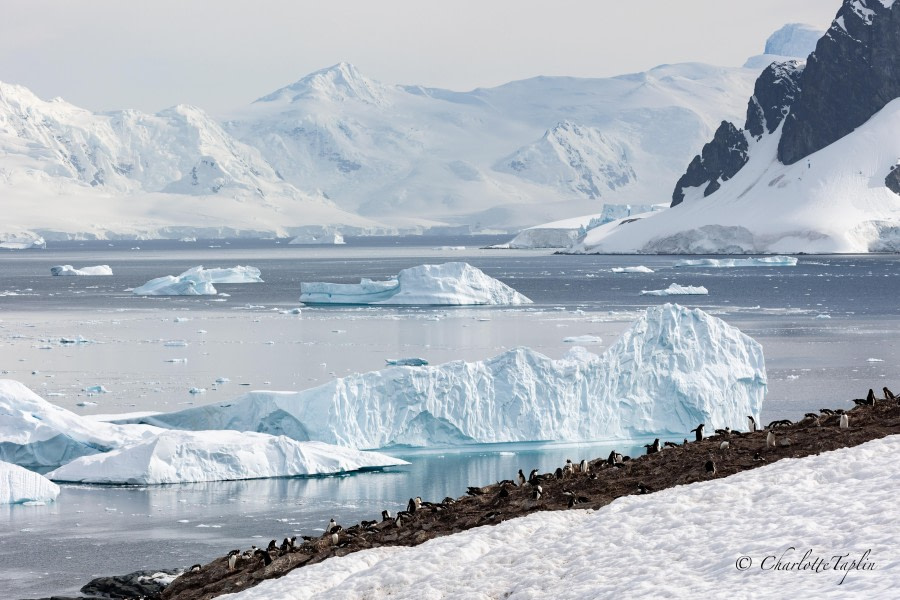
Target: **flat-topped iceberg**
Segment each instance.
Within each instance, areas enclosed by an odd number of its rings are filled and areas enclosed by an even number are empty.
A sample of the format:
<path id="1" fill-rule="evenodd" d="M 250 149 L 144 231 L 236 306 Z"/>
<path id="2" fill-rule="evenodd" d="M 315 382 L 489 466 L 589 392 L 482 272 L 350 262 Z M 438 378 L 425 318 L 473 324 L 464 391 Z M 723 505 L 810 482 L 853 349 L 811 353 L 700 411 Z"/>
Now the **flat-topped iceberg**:
<path id="1" fill-rule="evenodd" d="M 113 275 L 112 269 L 107 265 L 90 266 L 77 269 L 70 265 L 60 265 L 51 267 L 51 275 L 56 276 L 109 276 Z"/>
<path id="2" fill-rule="evenodd" d="M 52 482 L 46 477 L 17 465 L 6 462 L 0 460 L 0 504 L 15 504 L 29 502 L 46 502 L 55 500 L 60 492 L 59 486 Z"/>
<path id="3" fill-rule="evenodd" d="M 701 311 L 668 304 L 650 308 L 601 356 L 576 347 L 556 361 L 528 348 L 516 348 L 491 359 L 475 362 L 457 361 L 435 366 L 394 367 L 363 374 L 354 374 L 302 392 L 252 392 L 226 404 L 210 405 L 128 421 L 188 430 L 215 429 L 253 430 L 285 435 L 298 440 L 316 440 L 358 448 L 382 448 L 397 444 L 424 445 L 480 442 L 486 443 L 545 440 L 576 441 L 632 438 L 643 435 L 672 433 L 680 436 L 702 422 L 709 428 L 744 428 L 747 414 L 758 418 L 767 386 L 762 347 L 737 329 Z"/>
<path id="4" fill-rule="evenodd" d="M 262 433 L 227 431 L 165 431 L 152 438 L 105 453 L 81 457 L 47 474 L 54 481 L 108 484 L 135 484 L 144 485 L 280 477 L 325 475 L 409 464 L 404 461 L 375 452 L 365 452 L 318 442 L 299 442 L 284 436 L 274 436 Z"/>
<path id="5" fill-rule="evenodd" d="M 133 290 L 134 295 L 214 295 L 218 293 L 213 284 L 218 283 L 253 283 L 262 282 L 259 269 L 251 266 L 237 266 L 230 268 L 222 268 L 204 269 L 202 265 L 190 269 L 177 276 L 165 276 L 154 279 Z"/>
<path id="6" fill-rule="evenodd" d="M 641 295 L 661 296 L 682 295 L 708 295 L 708 290 L 703 286 L 683 286 L 672 282 L 668 288 L 659 290 L 642 290 Z"/>
<path id="7" fill-rule="evenodd" d="M 487 275 L 479 269 L 462 262 L 452 262 L 439 265 L 423 265 L 401 270 L 396 278 L 385 281 L 362 280 L 357 284 L 343 284 L 319 282 L 302 282 L 300 301 L 310 304 L 372 304 L 395 305 L 513 305 L 530 304 L 531 300 L 505 284 Z"/>
<path id="8" fill-rule="evenodd" d="M 796 266 L 798 259 L 794 257 L 786 256 L 768 256 L 764 257 L 758 257 L 731 259 L 713 259 L 709 258 L 701 259 L 690 259 L 677 261 L 674 266 L 679 267 L 698 267 L 721 268 L 744 267 L 777 267 Z"/>
<path id="9" fill-rule="evenodd" d="M 640 273 L 645 274 L 654 273 L 654 271 L 646 266 L 640 265 L 641 266 L 623 267 L 614 267 L 610 270 L 614 273 Z"/>
<path id="10" fill-rule="evenodd" d="M 0 380 L 0 460 L 35 469 L 53 468 L 79 457 L 106 451 L 153 435 L 155 428 L 143 426 L 122 426 L 97 422 L 50 403 L 37 395 L 21 383 L 11 380 Z"/>

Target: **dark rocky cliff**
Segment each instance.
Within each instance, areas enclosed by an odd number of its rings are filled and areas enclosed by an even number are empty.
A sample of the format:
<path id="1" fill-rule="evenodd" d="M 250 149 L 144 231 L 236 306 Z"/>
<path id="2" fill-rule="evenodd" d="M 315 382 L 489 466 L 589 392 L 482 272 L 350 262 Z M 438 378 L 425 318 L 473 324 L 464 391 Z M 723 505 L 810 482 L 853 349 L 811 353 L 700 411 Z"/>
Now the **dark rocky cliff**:
<path id="1" fill-rule="evenodd" d="M 671 206 L 676 206 L 684 200 L 684 188 L 705 186 L 704 196 L 708 196 L 721 187 L 720 181 L 728 180 L 741 169 L 748 159 L 748 143 L 743 131 L 736 128 L 732 123 L 723 121 L 715 132 L 713 140 L 704 146 L 700 155 L 694 157 L 686 172 L 678 181 L 676 185 Z"/>
<path id="2" fill-rule="evenodd" d="M 804 63 L 796 60 L 782 62 L 774 62 L 762 71 L 755 84 L 754 93 L 748 104 L 745 128 L 750 134 L 757 138 L 761 137 L 765 132 L 773 133 L 788 113 L 794 102 L 800 94 L 800 79 L 804 69 Z"/>

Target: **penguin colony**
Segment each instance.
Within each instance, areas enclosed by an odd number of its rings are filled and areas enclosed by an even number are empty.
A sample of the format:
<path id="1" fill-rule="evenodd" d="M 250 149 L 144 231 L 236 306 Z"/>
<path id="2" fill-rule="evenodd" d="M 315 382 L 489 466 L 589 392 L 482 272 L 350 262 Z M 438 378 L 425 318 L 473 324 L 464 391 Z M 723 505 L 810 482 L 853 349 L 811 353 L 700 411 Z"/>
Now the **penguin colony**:
<path id="1" fill-rule="evenodd" d="M 221 583 L 223 592 L 247 588 L 266 578 L 280 576 L 294 568 L 361 549 L 385 545 L 416 545 L 438 535 L 493 524 L 539 510 L 558 510 L 568 508 L 598 508 L 625 494 L 646 494 L 675 485 L 725 476 L 791 456 L 802 456 L 860 443 L 891 433 L 900 433 L 900 400 L 887 388 L 883 388 L 883 398 L 876 398 L 873 389 L 850 410 L 821 409 L 818 413 L 808 413 L 796 423 L 783 419 L 770 422 L 764 429 L 749 415 L 747 433 L 728 428 L 715 430 L 715 436 L 704 436 L 705 423 L 693 429 L 694 441 L 660 443 L 660 439 L 645 445 L 647 456 L 632 458 L 613 450 L 605 459 L 568 461 L 551 472 L 540 473 L 538 469 L 519 469 L 515 478 L 480 487 L 469 487 L 465 496 L 456 499 L 448 497 L 439 502 L 428 502 L 419 497 L 409 499 L 405 509 L 394 515 L 385 508 L 380 520 L 364 521 L 345 528 L 332 518 L 321 535 L 285 537 L 280 545 L 273 539 L 265 549 L 254 546 L 244 551 L 236 550 L 206 565 L 195 565 L 172 583 L 163 597 L 169 600 L 192 598 L 191 581 L 215 569 L 210 579 Z M 881 435 L 866 434 L 863 424 L 883 423 Z M 800 454 L 792 454 L 795 447 L 789 437 L 808 440 Z"/>

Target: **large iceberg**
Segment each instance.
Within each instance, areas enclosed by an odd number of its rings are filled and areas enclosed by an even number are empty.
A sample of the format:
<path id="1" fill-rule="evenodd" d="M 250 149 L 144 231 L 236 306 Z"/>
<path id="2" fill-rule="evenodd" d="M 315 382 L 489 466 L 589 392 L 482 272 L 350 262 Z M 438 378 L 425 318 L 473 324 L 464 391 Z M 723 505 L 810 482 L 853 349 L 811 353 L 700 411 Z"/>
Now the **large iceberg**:
<path id="1" fill-rule="evenodd" d="M 759 257 L 732 259 L 711 259 L 713 258 L 680 260 L 675 263 L 674 267 L 698 267 L 721 268 L 746 267 L 789 267 L 796 266 L 798 259 L 794 257 L 786 256 L 768 256 L 764 257 Z"/>
<path id="2" fill-rule="evenodd" d="M 215 429 L 254 430 L 304 440 L 316 440 L 358 448 L 380 448 L 398 444 L 423 445 L 481 442 L 486 443 L 546 440 L 575 441 L 630 438 L 653 434 L 683 434 L 702 422 L 710 428 L 744 428 L 747 414 L 758 418 L 767 387 L 762 346 L 738 330 L 700 310 L 667 304 L 650 308 L 601 356 L 576 347 L 556 361 L 528 348 L 513 349 L 491 359 L 475 362 L 456 361 L 437 366 L 397 367 L 344 377 L 302 392 L 251 392 L 227 404 L 203 406 L 129 421 L 180 429 Z"/>
<path id="3" fill-rule="evenodd" d="M 655 290 L 642 290 L 641 295 L 661 296 L 682 295 L 708 295 L 708 289 L 703 286 L 683 286 L 673 282 L 668 288 Z"/>
<path id="4" fill-rule="evenodd" d="M 70 265 L 60 265 L 51 267 L 50 271 L 53 276 L 109 276 L 113 275 L 111 268 L 107 265 L 90 266 L 77 269 Z"/>
<path id="5" fill-rule="evenodd" d="M 462 262 L 452 262 L 439 265 L 423 265 L 401 270 L 396 278 L 385 281 L 361 280 L 359 284 L 344 284 L 317 282 L 301 283 L 301 301 L 310 304 L 373 304 L 396 305 L 511 305 L 530 304 L 531 300 L 505 284 L 487 275 L 479 269 Z"/>
<path id="6" fill-rule="evenodd" d="M 60 492 L 60 488 L 44 476 L 14 464 L 0 461 L 0 504 L 14 504 L 28 502 L 45 502 L 55 500 Z"/>
<path id="7" fill-rule="evenodd" d="M 105 453 L 81 457 L 47 474 L 48 478 L 58 481 L 107 484 L 156 484 L 333 474 L 407 464 L 403 461 L 375 452 L 365 452 L 318 442 L 299 442 L 284 436 L 275 436 L 259 433 L 228 431 L 166 431 L 152 438 Z"/>
<path id="8" fill-rule="evenodd" d="M 125 427 L 91 420 L 48 402 L 17 381 L 0 379 L 0 460 L 35 469 L 53 468 L 79 457 L 106 451 L 152 436 L 155 428 L 143 426 L 138 427 L 130 426 Z"/>
<path id="9" fill-rule="evenodd" d="M 202 265 L 190 269 L 177 276 L 165 276 L 154 279 L 133 290 L 134 295 L 216 295 L 217 291 L 213 284 L 218 283 L 253 283 L 262 282 L 259 269 L 251 266 L 237 266 L 230 268 L 222 268 L 204 269 Z"/>

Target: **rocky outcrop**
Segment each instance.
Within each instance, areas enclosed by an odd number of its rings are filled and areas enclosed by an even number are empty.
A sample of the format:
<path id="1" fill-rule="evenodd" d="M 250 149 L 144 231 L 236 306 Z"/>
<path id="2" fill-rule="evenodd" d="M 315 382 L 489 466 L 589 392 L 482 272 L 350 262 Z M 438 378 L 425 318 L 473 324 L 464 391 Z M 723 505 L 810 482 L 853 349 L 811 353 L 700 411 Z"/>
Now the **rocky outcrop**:
<path id="1" fill-rule="evenodd" d="M 748 157 L 748 141 L 742 130 L 737 129 L 732 123 L 723 121 L 715 132 L 713 140 L 704 146 L 700 155 L 695 156 L 684 175 L 676 183 L 671 206 L 676 206 L 684 200 L 686 188 L 705 186 L 704 196 L 708 196 L 721 187 L 721 182 L 730 179 L 746 164 Z"/>
<path id="2" fill-rule="evenodd" d="M 748 104 L 745 128 L 750 134 L 757 138 L 761 137 L 765 132 L 773 133 L 785 117 L 790 111 L 790 107 L 799 95 L 800 91 L 800 81 L 804 68 L 804 63 L 796 60 L 781 62 L 775 62 L 768 66 L 760 75 L 755 84 L 754 93 Z"/>
<path id="3" fill-rule="evenodd" d="M 898 195 L 900 195 L 900 164 L 898 164 L 891 168 L 891 169 L 885 180 L 885 185 L 893 192 Z"/>
<path id="4" fill-rule="evenodd" d="M 897 66 L 897 49 L 900 45 L 900 4 L 891 0 L 845 0 L 826 35 L 819 40 L 815 52 L 810 55 L 800 83 L 803 92 L 794 104 L 785 122 L 778 150 L 778 159 L 785 164 L 792 164 L 834 142 L 858 127 L 900 94 L 900 70 Z"/>

